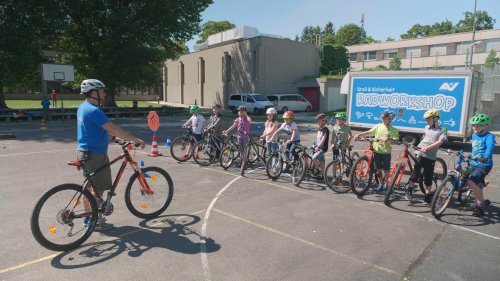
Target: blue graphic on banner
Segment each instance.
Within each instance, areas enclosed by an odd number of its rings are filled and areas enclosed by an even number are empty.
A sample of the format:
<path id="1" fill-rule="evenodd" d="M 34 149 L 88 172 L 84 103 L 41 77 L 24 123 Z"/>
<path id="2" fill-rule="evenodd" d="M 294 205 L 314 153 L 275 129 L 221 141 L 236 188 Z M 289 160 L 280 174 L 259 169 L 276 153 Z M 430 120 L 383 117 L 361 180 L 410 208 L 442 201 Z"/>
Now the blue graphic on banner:
<path id="1" fill-rule="evenodd" d="M 468 77 L 444 77 L 434 78 L 424 77 L 420 78 L 410 77 L 359 78 L 353 77 L 352 82 L 349 118 L 350 124 L 359 124 L 372 125 L 381 123 L 380 114 L 385 109 L 393 110 L 396 116 L 393 125 L 402 129 L 406 128 L 421 129 L 427 125 L 423 115 L 428 109 L 438 109 L 441 114 L 440 123 L 447 128 L 449 133 L 462 134 L 462 122 L 466 122 L 462 117 L 462 110 L 467 88 Z"/>

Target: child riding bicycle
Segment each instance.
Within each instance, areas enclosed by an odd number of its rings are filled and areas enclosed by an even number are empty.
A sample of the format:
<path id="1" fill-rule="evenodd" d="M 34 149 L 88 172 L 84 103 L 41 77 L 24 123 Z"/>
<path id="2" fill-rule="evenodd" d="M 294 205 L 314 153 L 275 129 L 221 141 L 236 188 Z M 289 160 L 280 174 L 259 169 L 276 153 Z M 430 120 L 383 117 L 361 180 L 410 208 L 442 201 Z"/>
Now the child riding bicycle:
<path id="1" fill-rule="evenodd" d="M 484 114 L 477 114 L 470 119 L 473 131 L 472 138 L 472 156 L 475 160 L 471 161 L 472 168 L 468 182 L 468 185 L 476 197 L 476 202 L 474 206 L 472 215 L 478 217 L 484 216 L 484 212 L 483 208 L 488 200 L 485 200 L 483 194 L 483 189 L 486 184 L 485 182 L 485 178 L 489 173 L 493 166 L 493 153 L 496 141 L 495 140 L 495 136 L 489 132 L 489 125 L 491 124 L 491 120 L 489 116 Z"/>
<path id="2" fill-rule="evenodd" d="M 265 129 L 263 133 L 260 137 L 260 139 L 265 139 L 267 147 L 267 151 L 268 155 L 271 155 L 278 150 L 278 146 L 274 141 L 272 137 L 274 133 L 278 130 L 277 115 L 277 110 L 274 108 L 268 108 L 266 112 L 267 118 L 266 122 L 265 123 Z"/>
<path id="3" fill-rule="evenodd" d="M 336 124 L 333 129 L 332 136 L 332 141 L 331 141 L 333 156 L 335 159 L 339 154 L 339 149 L 345 150 L 349 147 L 351 140 L 353 136 L 350 127 L 346 123 L 346 112 L 338 112 L 335 116 L 336 120 Z"/>
<path id="4" fill-rule="evenodd" d="M 355 135 L 356 139 L 363 136 L 373 135 L 378 141 L 373 143 L 374 159 L 375 168 L 379 177 L 379 185 L 376 190 L 381 194 L 385 194 L 387 192 L 388 186 L 389 173 L 391 164 L 391 156 L 392 148 L 391 144 L 395 144 L 399 138 L 399 131 L 391 125 L 392 122 L 395 117 L 395 113 L 387 109 L 381 112 L 382 123 L 378 124 L 368 131 Z M 384 176 L 380 176 L 382 171 Z"/>
<path id="5" fill-rule="evenodd" d="M 329 137 L 330 133 L 326 125 L 327 123 L 327 115 L 321 113 L 316 116 L 316 119 L 318 123 L 318 130 L 316 139 L 315 144 L 313 147 L 314 151 L 312 158 L 314 164 L 314 168 L 316 168 L 316 174 L 313 174 L 314 177 L 319 177 L 323 174 L 324 170 L 324 166 L 325 159 L 324 155 L 328 150 Z"/>
<path id="6" fill-rule="evenodd" d="M 212 106 L 212 111 L 213 113 L 210 118 L 208 122 L 208 124 L 205 130 L 213 130 L 213 134 L 218 138 L 214 141 L 218 143 L 215 145 L 216 149 L 216 157 L 218 157 L 220 153 L 219 148 L 221 145 L 220 141 L 218 139 L 223 139 L 222 138 L 222 121 L 220 112 L 221 110 L 221 105 L 217 104 L 216 104 Z"/>
<path id="7" fill-rule="evenodd" d="M 227 130 L 223 131 L 223 134 L 226 135 L 231 131 L 236 128 L 237 128 L 236 134 L 238 139 L 240 155 L 243 155 L 243 153 L 250 136 L 250 126 L 251 120 L 248 116 L 246 107 L 242 105 L 238 109 L 238 117 L 234 120 L 232 125 Z"/>
<path id="8" fill-rule="evenodd" d="M 437 152 L 439 147 L 447 140 L 447 129 L 443 126 L 439 126 L 440 112 L 435 109 L 429 109 L 423 116 L 427 123 L 427 125 L 424 129 L 424 133 L 421 142 L 417 145 L 420 149 L 415 152 L 418 161 L 415 162 L 414 169 L 409 181 L 408 188 L 406 191 L 406 199 L 411 201 L 415 182 L 419 179 L 422 167 L 424 171 L 424 182 L 426 189 L 426 193 L 424 199 L 425 203 L 431 203 L 434 192 L 432 189 L 432 181 Z"/>
<path id="9" fill-rule="evenodd" d="M 300 143 L 300 135 L 298 131 L 298 125 L 293 121 L 294 117 L 293 111 L 286 111 L 283 115 L 284 122 L 277 131 L 273 134 L 271 138 L 274 139 L 280 131 L 284 130 L 288 134 L 289 134 L 291 139 L 287 140 L 287 144 L 286 148 L 289 152 L 288 157 L 289 162 L 296 157 L 297 153 L 295 150 L 297 144 Z M 282 172 L 288 173 L 290 168 L 288 164 Z"/>

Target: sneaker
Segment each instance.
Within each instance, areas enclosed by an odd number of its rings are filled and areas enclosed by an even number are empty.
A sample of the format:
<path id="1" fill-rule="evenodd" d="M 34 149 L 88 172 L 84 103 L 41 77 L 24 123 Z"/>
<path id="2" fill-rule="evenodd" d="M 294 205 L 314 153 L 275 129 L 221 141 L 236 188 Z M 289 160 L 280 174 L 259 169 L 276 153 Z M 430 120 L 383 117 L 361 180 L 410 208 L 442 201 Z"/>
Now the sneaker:
<path id="1" fill-rule="evenodd" d="M 104 217 L 100 217 L 102 218 L 99 218 L 95 228 L 95 231 L 105 231 L 110 229 L 114 227 L 114 225 L 112 224 L 106 223 L 106 219 Z"/>
<path id="2" fill-rule="evenodd" d="M 380 192 L 384 187 L 384 185 L 382 184 L 380 184 L 375 188 L 373 189 L 377 192 Z"/>
<path id="3" fill-rule="evenodd" d="M 186 159 L 190 156 L 186 155 L 184 155 L 179 158 Z"/>
<path id="4" fill-rule="evenodd" d="M 433 195 L 434 197 L 434 192 L 433 192 L 429 194 L 425 194 L 424 198 L 424 202 L 428 204 L 430 204 L 432 201 Z"/>
<path id="5" fill-rule="evenodd" d="M 405 192 L 405 196 L 406 200 L 411 201 L 412 201 L 412 198 L 413 188 L 407 188 Z"/>
<path id="6" fill-rule="evenodd" d="M 288 165 L 284 165 L 286 166 L 284 167 L 282 172 L 285 173 L 289 173 L 289 169 L 290 170 Z"/>
<path id="7" fill-rule="evenodd" d="M 388 188 L 386 186 L 382 186 L 382 187 L 378 192 L 379 194 L 384 195 L 387 193 Z"/>
<path id="8" fill-rule="evenodd" d="M 480 205 L 475 204 L 473 209 L 472 216 L 477 217 L 481 217 L 485 214 L 484 213 L 483 207 L 479 206 Z"/>
<path id="9" fill-rule="evenodd" d="M 84 227 L 86 228 L 90 226 L 90 221 L 91 223 L 90 217 L 84 217 L 83 224 Z"/>

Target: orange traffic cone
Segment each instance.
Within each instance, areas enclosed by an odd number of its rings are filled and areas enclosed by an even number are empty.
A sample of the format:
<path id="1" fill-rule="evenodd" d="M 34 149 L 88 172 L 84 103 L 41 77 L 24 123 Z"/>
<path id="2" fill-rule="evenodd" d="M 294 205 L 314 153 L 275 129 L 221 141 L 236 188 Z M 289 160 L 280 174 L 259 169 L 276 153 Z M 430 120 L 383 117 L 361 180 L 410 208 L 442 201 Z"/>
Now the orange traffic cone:
<path id="1" fill-rule="evenodd" d="M 149 156 L 151 156 L 155 157 L 159 155 L 158 152 L 158 148 L 157 144 L 156 135 L 153 135 L 152 144 L 151 152 L 150 152 Z"/>
<path id="2" fill-rule="evenodd" d="M 40 129 L 43 130 L 47 130 L 46 123 L 45 125 L 45 120 L 43 119 L 41 120 Z"/>

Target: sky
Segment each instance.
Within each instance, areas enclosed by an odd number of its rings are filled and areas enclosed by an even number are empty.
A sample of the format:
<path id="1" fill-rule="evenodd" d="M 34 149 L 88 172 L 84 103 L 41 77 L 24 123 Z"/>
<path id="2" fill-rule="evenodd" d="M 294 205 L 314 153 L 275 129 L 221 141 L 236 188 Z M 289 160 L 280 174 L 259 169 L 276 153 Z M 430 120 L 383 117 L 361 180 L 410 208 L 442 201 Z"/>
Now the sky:
<path id="1" fill-rule="evenodd" d="M 341 26 L 351 23 L 360 25 L 361 15 L 364 14 L 364 27 L 368 35 L 377 40 L 385 41 L 389 37 L 397 39 L 415 24 L 427 25 L 448 20 L 455 24 L 464 17 L 463 12 L 474 10 L 474 0 L 337 0 L 214 0 L 212 4 L 202 13 L 203 23 L 209 21 L 222 21 L 226 20 L 234 24 L 238 27 L 245 26 L 256 27 L 259 32 L 283 36 L 292 39 L 301 34 L 304 27 L 308 25 L 324 27 L 330 20 L 333 24 L 336 32 Z M 490 17 L 496 19 L 494 29 L 500 29 L 500 0 L 477 0 L 477 10 L 487 11 Z M 198 38 L 197 36 L 187 43 L 191 51 Z"/>

